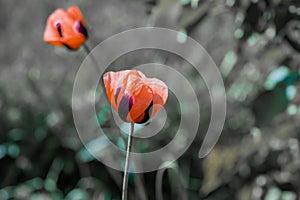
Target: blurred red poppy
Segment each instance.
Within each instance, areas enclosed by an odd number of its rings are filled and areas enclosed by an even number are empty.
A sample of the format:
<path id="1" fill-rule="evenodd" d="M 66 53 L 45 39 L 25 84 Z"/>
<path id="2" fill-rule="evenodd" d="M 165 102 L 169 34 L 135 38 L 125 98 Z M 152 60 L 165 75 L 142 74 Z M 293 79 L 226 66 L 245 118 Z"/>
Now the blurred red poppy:
<path id="1" fill-rule="evenodd" d="M 85 41 L 87 37 L 86 23 L 81 12 L 77 6 L 71 6 L 68 10 L 64 10 L 60 8 L 56 10 L 49 16 L 44 33 L 44 41 L 56 46 L 65 46 L 71 50 L 75 50 L 79 48 Z"/>
<path id="2" fill-rule="evenodd" d="M 168 88 L 163 81 L 153 78 L 147 78 L 142 72 L 135 70 L 124 70 L 117 72 L 108 72 L 104 74 L 103 78 L 106 91 L 108 99 L 113 108 L 118 112 L 121 119 L 126 122 L 141 123 L 145 123 L 159 111 L 164 105 L 168 97 Z"/>

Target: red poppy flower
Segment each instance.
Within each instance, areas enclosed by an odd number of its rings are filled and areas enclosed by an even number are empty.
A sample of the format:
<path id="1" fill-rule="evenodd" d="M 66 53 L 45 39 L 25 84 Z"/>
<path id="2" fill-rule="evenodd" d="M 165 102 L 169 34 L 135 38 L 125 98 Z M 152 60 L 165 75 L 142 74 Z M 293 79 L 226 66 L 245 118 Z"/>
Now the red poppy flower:
<path id="1" fill-rule="evenodd" d="M 125 70 L 117 72 L 108 72 L 104 74 L 103 78 L 106 91 L 108 99 L 113 108 L 118 112 L 120 117 L 123 121 L 137 123 L 145 123 L 159 111 L 163 107 L 166 102 L 168 95 L 168 88 L 165 83 L 155 78 L 147 78 L 142 72 L 135 70 Z"/>
<path id="2" fill-rule="evenodd" d="M 44 41 L 56 46 L 65 46 L 70 49 L 75 50 L 79 48 L 85 41 L 87 37 L 86 23 L 81 12 L 77 6 L 71 6 L 68 10 L 64 10 L 60 8 L 56 10 L 49 16 L 44 33 Z"/>

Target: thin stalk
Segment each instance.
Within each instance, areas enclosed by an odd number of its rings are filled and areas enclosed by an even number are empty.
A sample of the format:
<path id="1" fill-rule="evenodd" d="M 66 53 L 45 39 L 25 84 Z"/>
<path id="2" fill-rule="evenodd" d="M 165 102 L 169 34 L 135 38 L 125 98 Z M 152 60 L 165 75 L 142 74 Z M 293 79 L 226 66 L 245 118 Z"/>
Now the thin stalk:
<path id="1" fill-rule="evenodd" d="M 88 56 L 90 55 L 90 57 L 92 61 L 94 66 L 97 73 L 100 73 L 101 72 L 100 65 L 99 67 L 96 59 L 93 54 L 92 54 L 90 49 L 86 43 L 85 44 L 84 42 L 83 47 L 85 51 Z"/>
<path id="2" fill-rule="evenodd" d="M 93 63 L 93 65 L 97 73 L 97 74 L 101 74 L 102 70 L 99 65 L 96 58 L 95 57 L 91 52 L 90 48 L 89 47 L 85 42 L 83 45 L 83 47 L 87 55 L 88 57 L 89 55 Z M 105 91 L 105 87 L 104 84 L 102 80 L 103 76 L 103 75 L 102 73 L 100 80 L 100 87 L 103 93 Z M 107 98 L 105 94 L 106 100 Z"/>
<path id="3" fill-rule="evenodd" d="M 131 123 L 130 127 L 130 131 L 129 132 L 127 146 L 126 155 L 125 166 L 123 180 L 122 196 L 122 200 L 127 200 L 128 192 L 128 175 L 130 158 L 130 154 L 132 146 L 132 142 L 134 129 L 134 123 Z"/>

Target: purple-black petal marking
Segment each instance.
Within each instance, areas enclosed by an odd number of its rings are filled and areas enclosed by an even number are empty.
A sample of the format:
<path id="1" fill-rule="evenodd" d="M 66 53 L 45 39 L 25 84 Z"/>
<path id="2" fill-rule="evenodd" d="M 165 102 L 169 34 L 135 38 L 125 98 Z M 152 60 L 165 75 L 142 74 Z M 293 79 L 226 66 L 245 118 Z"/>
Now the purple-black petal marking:
<path id="1" fill-rule="evenodd" d="M 131 109 L 133 105 L 133 100 L 134 102 L 133 96 L 132 96 L 128 94 L 124 94 L 119 104 L 118 111 L 120 118 L 124 121 L 126 121 L 126 118 Z"/>
<path id="2" fill-rule="evenodd" d="M 79 21 L 76 26 L 75 29 L 77 31 L 84 35 L 86 37 L 88 37 L 88 34 L 86 29 L 84 25 Z"/>
<path id="3" fill-rule="evenodd" d="M 122 88 L 122 86 L 119 86 L 116 90 L 115 94 L 114 95 L 116 105 L 117 104 L 117 100 L 120 92 Z"/>
<path id="4" fill-rule="evenodd" d="M 150 118 L 152 112 L 153 102 L 152 100 L 149 106 L 148 106 L 144 113 L 144 117 L 140 122 L 136 122 L 141 124 L 143 123 L 146 123 Z"/>
<path id="5" fill-rule="evenodd" d="M 63 37 L 61 27 L 61 23 L 59 22 L 57 23 L 55 24 L 57 25 L 55 25 L 59 34 L 60 37 Z"/>

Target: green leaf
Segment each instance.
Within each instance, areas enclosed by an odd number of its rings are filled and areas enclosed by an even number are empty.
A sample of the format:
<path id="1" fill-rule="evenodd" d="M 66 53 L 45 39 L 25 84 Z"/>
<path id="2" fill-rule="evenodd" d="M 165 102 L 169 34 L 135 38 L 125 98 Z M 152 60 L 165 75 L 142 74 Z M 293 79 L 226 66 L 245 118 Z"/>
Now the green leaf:
<path id="1" fill-rule="evenodd" d="M 74 189 L 68 193 L 65 199 L 66 200 L 88 200 L 89 198 L 88 199 L 88 195 L 84 190 L 77 188 L 75 189 Z"/>

